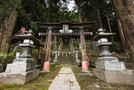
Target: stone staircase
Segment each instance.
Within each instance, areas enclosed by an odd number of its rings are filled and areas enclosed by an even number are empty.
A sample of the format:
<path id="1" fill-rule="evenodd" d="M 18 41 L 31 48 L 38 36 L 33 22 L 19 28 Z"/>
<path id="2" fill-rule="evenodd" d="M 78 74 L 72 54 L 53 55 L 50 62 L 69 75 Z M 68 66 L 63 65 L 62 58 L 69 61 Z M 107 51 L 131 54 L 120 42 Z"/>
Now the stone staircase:
<path id="1" fill-rule="evenodd" d="M 72 67 L 74 60 L 72 56 L 69 52 L 70 52 L 70 48 L 69 44 L 65 43 L 67 44 L 63 44 L 63 46 L 61 54 L 58 58 L 59 61 L 58 64 L 63 65 L 68 64 L 66 65 L 71 65 Z"/>

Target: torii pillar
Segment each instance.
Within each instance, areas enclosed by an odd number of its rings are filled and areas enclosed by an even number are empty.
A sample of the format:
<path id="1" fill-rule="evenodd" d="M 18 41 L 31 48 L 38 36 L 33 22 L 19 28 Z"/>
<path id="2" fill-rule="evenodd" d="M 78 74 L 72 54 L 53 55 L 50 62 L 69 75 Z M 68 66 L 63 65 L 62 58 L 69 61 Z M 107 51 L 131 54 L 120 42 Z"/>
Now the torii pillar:
<path id="1" fill-rule="evenodd" d="M 47 44 L 46 53 L 44 65 L 44 71 L 46 72 L 50 72 L 50 58 L 51 44 L 51 39 L 52 31 L 52 27 L 48 27 L 48 33 Z"/>
<path id="2" fill-rule="evenodd" d="M 82 61 L 82 71 L 84 72 L 88 72 L 89 71 L 88 68 L 88 63 L 86 53 L 86 49 L 85 40 L 84 31 L 83 27 L 79 27 L 80 31 L 80 39 L 81 47 Z"/>

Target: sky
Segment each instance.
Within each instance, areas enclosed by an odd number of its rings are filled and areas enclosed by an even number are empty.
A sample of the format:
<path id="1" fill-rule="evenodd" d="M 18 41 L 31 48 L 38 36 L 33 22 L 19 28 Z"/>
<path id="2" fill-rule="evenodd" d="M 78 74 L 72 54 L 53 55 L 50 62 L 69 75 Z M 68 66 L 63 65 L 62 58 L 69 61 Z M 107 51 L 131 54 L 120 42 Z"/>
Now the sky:
<path id="1" fill-rule="evenodd" d="M 69 11 L 73 10 L 73 8 L 75 5 L 75 1 L 73 0 L 68 0 L 69 4 L 68 7 Z"/>
<path id="2" fill-rule="evenodd" d="M 75 1 L 73 0 L 66 0 L 66 3 L 67 1 L 69 11 L 72 11 L 74 9 L 75 5 Z M 48 8 L 48 0 L 44 0 L 44 1 L 46 4 Z M 60 1 L 63 2 L 62 0 Z M 63 5 L 64 5 L 64 4 L 63 3 Z"/>

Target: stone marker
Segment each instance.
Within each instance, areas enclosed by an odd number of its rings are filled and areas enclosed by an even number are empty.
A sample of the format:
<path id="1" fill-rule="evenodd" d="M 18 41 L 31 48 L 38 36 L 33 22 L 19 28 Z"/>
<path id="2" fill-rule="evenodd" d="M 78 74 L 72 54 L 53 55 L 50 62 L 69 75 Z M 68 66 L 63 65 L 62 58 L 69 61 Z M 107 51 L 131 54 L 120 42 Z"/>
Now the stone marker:
<path id="1" fill-rule="evenodd" d="M 66 51 L 66 56 L 67 58 L 68 54 Z"/>
<path id="2" fill-rule="evenodd" d="M 19 58 L 20 54 L 21 53 L 16 53 L 16 58 Z"/>
<path id="3" fill-rule="evenodd" d="M 58 61 L 58 57 L 57 53 L 60 54 L 56 51 L 53 53 L 55 53 L 55 57 L 53 61 L 55 63 L 59 62 Z"/>
<path id="4" fill-rule="evenodd" d="M 69 52 L 69 55 L 71 55 L 71 52 Z"/>
<path id="5" fill-rule="evenodd" d="M 64 54 L 62 51 L 62 56 L 63 58 Z"/>
<path id="6" fill-rule="evenodd" d="M 13 62 L 12 64 L 8 64 L 5 72 L 4 73 L 0 73 L 0 85 L 5 84 L 12 84 L 10 83 L 22 84 L 22 85 L 30 81 L 35 78 L 39 75 L 39 70 L 36 69 L 36 63 L 34 59 L 32 58 L 31 53 L 32 48 L 34 48 L 33 42 L 34 44 L 33 40 L 27 38 L 27 39 L 24 39 L 23 43 L 18 45 L 21 47 L 22 47 L 23 51 L 23 53 L 18 57 L 20 58 L 16 58 Z M 26 38 L 26 34 L 27 35 L 26 33 L 25 38 Z M 28 37 L 30 37 L 29 35 Z"/>
<path id="7" fill-rule="evenodd" d="M 96 53 L 100 51 L 98 47 L 97 48 L 98 42 L 96 41 L 91 42 L 93 43 L 93 51 Z"/>
<path id="8" fill-rule="evenodd" d="M 77 65 L 80 65 L 80 61 L 78 57 L 78 51 L 76 51 L 76 61 Z"/>
<path id="9" fill-rule="evenodd" d="M 79 49 L 81 49 L 81 44 L 79 44 Z"/>

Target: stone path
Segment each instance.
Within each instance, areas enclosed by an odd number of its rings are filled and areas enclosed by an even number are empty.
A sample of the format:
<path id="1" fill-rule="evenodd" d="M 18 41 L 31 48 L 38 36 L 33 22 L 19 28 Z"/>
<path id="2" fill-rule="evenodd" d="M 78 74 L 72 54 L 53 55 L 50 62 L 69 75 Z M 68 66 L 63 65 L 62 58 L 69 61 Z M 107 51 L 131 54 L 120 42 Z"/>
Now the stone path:
<path id="1" fill-rule="evenodd" d="M 71 68 L 71 66 L 63 66 L 60 71 L 58 75 L 56 76 L 49 89 L 50 90 L 80 90 L 80 87 L 75 77 Z"/>

